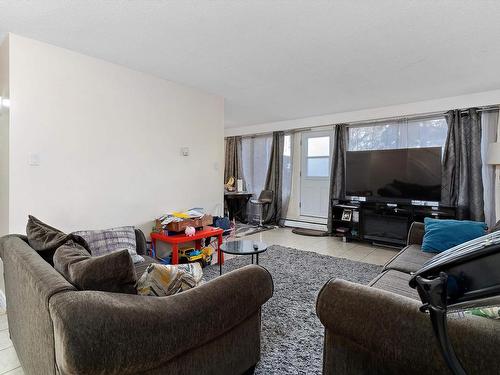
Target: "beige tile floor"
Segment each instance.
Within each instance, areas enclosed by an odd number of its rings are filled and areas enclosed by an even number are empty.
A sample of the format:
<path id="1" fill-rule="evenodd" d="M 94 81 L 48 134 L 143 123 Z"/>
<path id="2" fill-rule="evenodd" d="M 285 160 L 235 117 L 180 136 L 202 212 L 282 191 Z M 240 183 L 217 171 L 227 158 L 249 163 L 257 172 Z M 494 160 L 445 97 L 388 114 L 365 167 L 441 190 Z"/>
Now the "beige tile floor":
<path id="1" fill-rule="evenodd" d="M 343 242 L 341 238 L 331 237 L 312 237 L 293 234 L 290 228 L 277 228 L 272 230 L 262 232 L 247 236 L 245 238 L 264 242 L 269 245 L 279 245 L 323 254 L 363 262 L 380 265 L 384 264 L 398 252 L 389 248 L 374 246 L 365 243 L 357 242 Z"/>
<path id="2" fill-rule="evenodd" d="M 388 260 L 396 254 L 396 250 L 378 247 L 362 243 L 354 242 L 345 243 L 340 238 L 324 237 L 310 237 L 293 234 L 289 228 L 278 228 L 246 236 L 245 238 L 264 242 L 270 245 L 279 245 L 307 251 L 313 251 L 322 254 L 349 259 L 357 261 L 381 265 L 385 264 Z M 14 348 L 9 338 L 7 319 L 7 314 L 0 314 L 0 375 L 22 375 L 23 371 L 21 367 Z"/>
<path id="3" fill-rule="evenodd" d="M 7 315 L 4 313 L 0 315 L 0 374 L 16 375 L 23 374 L 23 371 L 21 367 L 14 348 L 10 340 L 9 336 L 7 320 Z"/>

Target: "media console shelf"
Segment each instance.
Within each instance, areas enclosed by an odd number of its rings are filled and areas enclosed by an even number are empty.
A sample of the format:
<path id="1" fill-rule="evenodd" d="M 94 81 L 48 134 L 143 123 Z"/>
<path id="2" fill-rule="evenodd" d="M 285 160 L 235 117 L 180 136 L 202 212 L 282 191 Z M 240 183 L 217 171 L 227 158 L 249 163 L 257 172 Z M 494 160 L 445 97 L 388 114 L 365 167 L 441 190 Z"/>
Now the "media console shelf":
<path id="1" fill-rule="evenodd" d="M 364 241 L 397 247 L 401 247 L 405 246 L 408 233 L 410 226 L 414 221 L 423 222 L 425 217 L 429 217 L 447 219 L 454 219 L 456 215 L 455 207 L 434 206 L 407 204 L 349 201 L 343 201 L 333 200 L 332 203 L 333 222 L 332 220 L 332 235 L 343 237 L 347 240 L 357 240 Z"/>

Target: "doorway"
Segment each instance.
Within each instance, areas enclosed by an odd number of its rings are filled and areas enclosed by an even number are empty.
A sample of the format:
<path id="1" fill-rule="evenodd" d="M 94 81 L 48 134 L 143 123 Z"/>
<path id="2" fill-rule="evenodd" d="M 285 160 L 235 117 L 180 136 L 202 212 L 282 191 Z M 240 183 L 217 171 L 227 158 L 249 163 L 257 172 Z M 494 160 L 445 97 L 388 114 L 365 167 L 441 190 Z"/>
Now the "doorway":
<path id="1" fill-rule="evenodd" d="M 327 218 L 328 212 L 329 191 L 330 179 L 330 169 L 332 150 L 332 131 L 311 131 L 302 133 L 302 139 L 300 185 L 300 215 L 303 216 L 317 218 Z"/>

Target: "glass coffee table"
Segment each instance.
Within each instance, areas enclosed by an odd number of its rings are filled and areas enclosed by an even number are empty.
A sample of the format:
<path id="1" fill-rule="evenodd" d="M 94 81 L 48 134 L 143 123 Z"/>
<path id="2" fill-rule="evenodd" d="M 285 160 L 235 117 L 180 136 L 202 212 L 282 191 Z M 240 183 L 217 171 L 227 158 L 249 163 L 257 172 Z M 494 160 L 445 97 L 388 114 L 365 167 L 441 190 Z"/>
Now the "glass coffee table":
<path id="1" fill-rule="evenodd" d="M 252 265 L 254 262 L 254 254 L 256 258 L 256 264 L 259 265 L 259 254 L 267 250 L 267 244 L 262 242 L 247 240 L 235 240 L 237 241 L 226 242 L 222 244 L 220 248 L 223 253 L 235 255 L 251 255 L 252 259 Z M 219 262 L 220 270 L 220 275 L 222 275 L 222 262 Z"/>

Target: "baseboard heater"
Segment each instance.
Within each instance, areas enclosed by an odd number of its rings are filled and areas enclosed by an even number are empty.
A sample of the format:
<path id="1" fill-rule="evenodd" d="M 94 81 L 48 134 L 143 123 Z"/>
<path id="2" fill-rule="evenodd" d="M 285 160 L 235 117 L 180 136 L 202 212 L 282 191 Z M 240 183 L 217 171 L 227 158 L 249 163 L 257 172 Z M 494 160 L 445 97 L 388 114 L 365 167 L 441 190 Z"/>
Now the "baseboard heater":
<path id="1" fill-rule="evenodd" d="M 327 230 L 327 226 L 328 225 L 319 223 L 303 221 L 291 219 L 287 219 L 284 221 L 284 225 L 288 227 L 295 227 L 309 229 L 322 230 L 326 231 Z"/>

